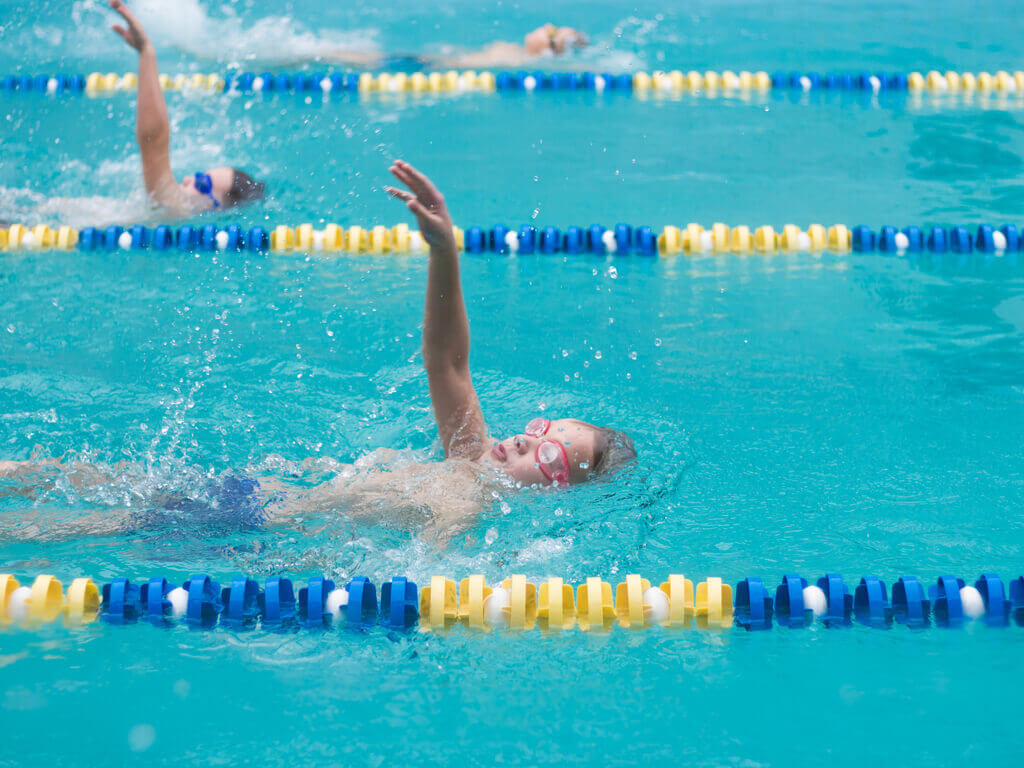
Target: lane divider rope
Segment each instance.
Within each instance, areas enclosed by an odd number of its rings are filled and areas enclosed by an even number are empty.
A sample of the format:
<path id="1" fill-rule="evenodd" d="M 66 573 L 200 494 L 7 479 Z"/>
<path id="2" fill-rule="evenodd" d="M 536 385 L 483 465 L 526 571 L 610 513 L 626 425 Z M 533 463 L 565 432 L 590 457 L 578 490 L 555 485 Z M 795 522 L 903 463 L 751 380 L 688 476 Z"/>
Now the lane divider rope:
<path id="1" fill-rule="evenodd" d="M 707 228 L 691 222 L 684 227 L 664 226 L 659 233 L 647 226 L 635 227 L 620 223 L 609 229 L 599 225 L 566 228 L 523 226 L 513 230 L 501 224 L 488 229 L 477 226 L 454 230 L 458 250 L 473 254 L 606 254 L 675 255 L 828 252 L 937 253 L 989 253 L 1014 256 L 1024 249 L 1022 231 L 1010 223 L 1000 227 L 984 224 L 972 232 L 966 226 L 940 227 L 882 227 L 877 232 L 866 226 L 811 225 L 805 230 L 790 224 L 777 231 L 771 225 L 730 227 L 718 222 Z M 61 250 L 104 251 L 126 250 L 237 251 L 285 253 L 416 254 L 430 250 L 420 233 L 406 225 L 362 227 L 327 224 L 319 229 L 308 223 L 297 226 L 252 227 L 247 230 L 238 225 L 125 227 L 83 228 L 12 225 L 0 231 L 0 251 L 33 250 Z"/>
<path id="2" fill-rule="evenodd" d="M 618 74 L 589 72 L 501 71 L 450 70 L 443 72 L 228 73 L 159 75 L 161 87 L 167 91 L 256 92 L 440 93 L 444 92 L 587 91 L 645 92 L 650 91 L 705 93 L 767 91 L 771 90 L 897 92 L 994 92 L 1024 96 L 1024 71 L 970 72 L 874 72 L 866 71 L 841 73 L 740 71 L 659 71 Z M 75 74 L 7 75 L 0 79 L 0 91 L 98 95 L 137 90 L 138 75 L 94 72 L 87 75 Z"/>
<path id="3" fill-rule="evenodd" d="M 518 630 L 609 630 L 616 626 L 633 629 L 651 627 L 766 630 L 775 627 L 803 628 L 815 624 L 888 628 L 895 623 L 917 628 L 932 625 L 955 627 L 977 619 L 993 627 L 1024 626 L 1024 576 L 1005 584 L 996 574 L 984 573 L 972 585 L 952 575 L 943 575 L 927 587 L 912 576 L 900 576 L 889 591 L 885 582 L 874 576 L 863 577 L 851 590 L 839 574 L 830 573 L 812 582 L 797 574 L 787 574 L 773 591 L 758 577 L 749 577 L 732 586 L 713 576 L 696 584 L 679 573 L 658 584 L 633 573 L 615 587 L 596 576 L 574 587 L 556 576 L 536 584 L 517 574 L 490 586 L 482 575 L 472 575 L 459 581 L 436 575 L 421 589 L 405 577 L 395 577 L 379 586 L 360 576 L 341 586 L 325 576 L 313 577 L 300 589 L 287 577 L 273 576 L 262 584 L 241 575 L 222 585 L 206 574 L 195 574 L 178 587 L 161 576 L 137 583 L 122 577 L 101 585 L 86 577 L 73 579 L 65 594 L 62 583 L 52 575 L 40 575 L 24 586 L 11 574 L 0 574 L 0 625 L 15 624 L 31 627 L 63 621 L 70 626 L 99 620 L 118 625 L 144 620 L 158 623 L 181 622 L 201 628 L 298 625 L 309 628 L 385 626 L 392 629 L 446 630 L 457 624 L 481 631 L 503 628 Z"/>

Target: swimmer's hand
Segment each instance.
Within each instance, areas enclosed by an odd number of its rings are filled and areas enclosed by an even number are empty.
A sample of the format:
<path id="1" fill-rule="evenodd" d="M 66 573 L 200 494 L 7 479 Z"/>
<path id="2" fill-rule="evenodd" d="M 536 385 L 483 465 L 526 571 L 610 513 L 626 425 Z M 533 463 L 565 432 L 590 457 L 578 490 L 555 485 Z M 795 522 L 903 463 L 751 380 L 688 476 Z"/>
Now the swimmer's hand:
<path id="1" fill-rule="evenodd" d="M 127 24 L 127 28 L 119 25 L 113 25 L 112 29 L 118 34 L 133 48 L 140 53 L 151 45 L 143 27 L 136 17 L 132 14 L 121 0 L 110 0 L 109 7 L 120 14 Z"/>
<path id="2" fill-rule="evenodd" d="M 453 227 L 443 196 L 426 176 L 404 161 L 396 160 L 389 170 L 401 182 L 412 192 L 392 187 L 386 187 L 387 192 L 394 197 L 405 202 L 408 208 L 416 217 L 424 240 L 433 248 L 450 248 L 453 253 L 456 251 Z"/>

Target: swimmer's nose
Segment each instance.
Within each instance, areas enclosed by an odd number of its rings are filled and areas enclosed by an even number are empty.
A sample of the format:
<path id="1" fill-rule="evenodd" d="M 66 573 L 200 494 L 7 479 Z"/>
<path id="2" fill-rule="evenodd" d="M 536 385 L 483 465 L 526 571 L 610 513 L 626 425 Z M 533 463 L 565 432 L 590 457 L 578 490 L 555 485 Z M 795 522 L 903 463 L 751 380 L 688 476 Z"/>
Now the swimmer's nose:
<path id="1" fill-rule="evenodd" d="M 516 436 L 514 439 L 514 447 L 517 453 L 521 455 L 525 454 L 528 450 L 528 446 L 526 438 L 522 436 Z"/>

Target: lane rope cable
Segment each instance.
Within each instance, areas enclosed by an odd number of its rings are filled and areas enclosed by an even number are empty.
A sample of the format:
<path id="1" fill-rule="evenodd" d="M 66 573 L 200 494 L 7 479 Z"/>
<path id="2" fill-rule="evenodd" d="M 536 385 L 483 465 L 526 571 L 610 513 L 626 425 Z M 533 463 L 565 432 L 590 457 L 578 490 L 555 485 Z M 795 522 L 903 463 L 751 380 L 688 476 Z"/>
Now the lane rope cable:
<path id="1" fill-rule="evenodd" d="M 163 90 L 220 93 L 412 93 L 416 94 L 467 92 L 510 94 L 515 92 L 556 91 L 695 93 L 712 96 L 722 93 L 783 91 L 892 92 L 947 94 L 995 93 L 1016 96 L 1024 101 L 1024 71 L 970 72 L 945 71 L 911 72 L 860 71 L 843 73 L 739 71 L 660 71 L 613 74 L 589 72 L 501 71 L 450 70 L 442 72 L 324 72 L 302 73 L 248 72 L 159 75 Z M 96 96 L 137 90 L 138 80 L 136 73 L 95 72 L 88 74 L 11 74 L 0 78 L 0 92 L 11 93 L 82 94 Z"/>
<path id="2" fill-rule="evenodd" d="M 615 586 L 595 575 L 575 587 L 554 576 L 536 584 L 520 574 L 489 585 L 481 574 L 455 580 L 435 575 L 422 588 L 401 576 L 377 586 L 365 577 L 356 577 L 343 586 L 324 576 L 313 577 L 301 588 L 284 576 L 268 577 L 263 584 L 242 575 L 222 584 L 205 574 L 193 575 L 179 586 L 160 576 L 136 583 L 124 577 L 100 584 L 87 577 L 75 578 L 66 590 L 54 575 L 40 575 L 23 585 L 12 574 L 0 574 L 0 625 L 14 624 L 31 628 L 61 622 L 72 626 L 99 620 L 110 624 L 153 623 L 185 623 L 193 627 L 274 628 L 293 625 L 309 628 L 384 626 L 396 630 L 442 631 L 459 624 L 474 630 L 511 629 L 607 631 L 616 626 L 633 630 L 647 627 L 766 630 L 774 627 L 803 628 L 819 623 L 833 628 L 859 624 L 884 630 L 894 625 L 958 627 L 976 620 L 993 627 L 1024 626 L 1024 575 L 1006 584 L 994 573 L 984 573 L 972 584 L 948 574 L 927 586 L 911 575 L 900 576 L 890 587 L 876 576 L 865 576 L 855 584 L 846 584 L 839 574 L 829 573 L 812 582 L 798 574 L 786 574 L 773 590 L 758 576 L 744 579 L 733 586 L 714 576 L 697 583 L 679 573 L 658 584 L 633 573 Z"/>
<path id="3" fill-rule="evenodd" d="M 526 225 L 514 229 L 505 226 L 454 228 L 457 249 L 470 254 L 635 254 L 645 256 L 775 253 L 872 252 L 900 255 L 924 252 L 968 254 L 975 251 L 1017 259 L 1024 248 L 1023 232 L 1014 225 L 980 225 L 973 231 L 965 226 L 897 227 L 885 225 L 877 231 L 861 226 L 811 224 L 806 230 L 788 223 L 779 230 L 767 225 L 755 227 L 714 224 L 707 228 L 693 222 L 683 227 L 665 226 L 658 232 L 648 226 L 635 227 L 622 223 L 610 228 L 595 224 L 587 227 L 571 226 L 564 229 Z M 307 222 L 296 227 L 221 225 L 211 223 L 201 226 L 114 226 L 84 228 L 13 225 L 0 230 L 0 251 L 60 250 L 98 251 L 135 250 L 279 253 L 420 254 L 430 249 L 419 232 L 402 223 L 391 227 L 326 224 L 318 228 Z"/>

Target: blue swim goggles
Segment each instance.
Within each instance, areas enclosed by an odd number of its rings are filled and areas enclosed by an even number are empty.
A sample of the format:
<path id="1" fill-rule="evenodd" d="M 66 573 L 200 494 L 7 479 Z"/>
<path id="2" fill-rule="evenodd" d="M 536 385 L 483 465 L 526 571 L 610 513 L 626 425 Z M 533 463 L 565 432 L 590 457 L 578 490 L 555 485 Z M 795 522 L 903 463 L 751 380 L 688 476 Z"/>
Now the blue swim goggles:
<path id="1" fill-rule="evenodd" d="M 201 194 L 208 196 L 213 202 L 214 209 L 220 208 L 220 204 L 214 196 L 212 192 L 213 185 L 211 177 L 206 173 L 198 172 L 194 174 L 194 185 L 196 190 Z"/>

